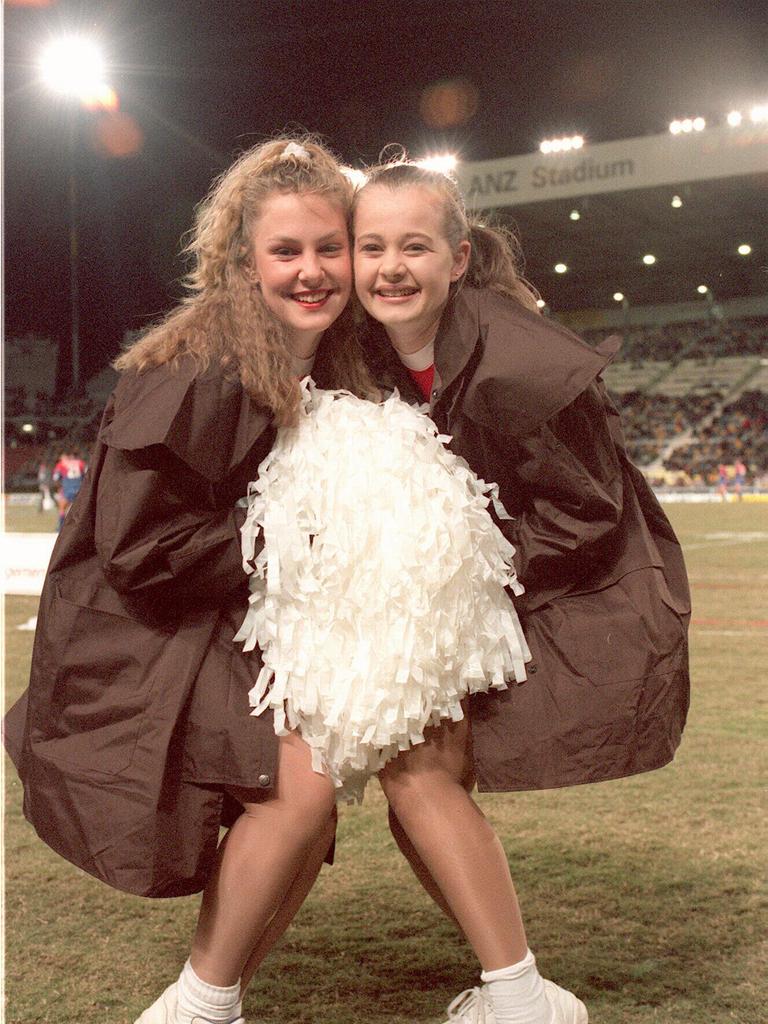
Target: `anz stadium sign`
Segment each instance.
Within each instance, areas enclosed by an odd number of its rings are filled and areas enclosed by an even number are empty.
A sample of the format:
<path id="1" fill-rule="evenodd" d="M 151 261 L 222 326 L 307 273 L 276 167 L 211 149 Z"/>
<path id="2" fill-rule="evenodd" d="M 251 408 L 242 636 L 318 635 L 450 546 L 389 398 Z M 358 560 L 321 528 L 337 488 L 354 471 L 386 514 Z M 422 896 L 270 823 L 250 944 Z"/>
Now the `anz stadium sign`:
<path id="1" fill-rule="evenodd" d="M 525 204 L 534 202 L 742 175 L 768 172 L 768 125 L 706 129 L 695 135 L 675 136 L 670 133 L 588 146 L 578 151 L 528 155 L 459 164 L 456 174 L 469 208 L 484 209 Z"/>

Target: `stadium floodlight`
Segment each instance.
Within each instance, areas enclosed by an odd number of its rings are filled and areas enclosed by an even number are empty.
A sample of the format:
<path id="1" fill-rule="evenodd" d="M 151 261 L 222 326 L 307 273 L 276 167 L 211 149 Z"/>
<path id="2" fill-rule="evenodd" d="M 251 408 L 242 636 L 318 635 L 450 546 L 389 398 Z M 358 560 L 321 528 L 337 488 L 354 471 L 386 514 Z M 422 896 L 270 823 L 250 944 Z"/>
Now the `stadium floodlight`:
<path id="1" fill-rule="evenodd" d="M 651 266 L 653 265 L 658 261 L 655 255 L 649 253 L 642 256 L 642 262 L 647 266 Z"/>
<path id="2" fill-rule="evenodd" d="M 568 268 L 567 264 L 562 262 L 558 262 L 554 267 L 555 272 L 559 274 L 563 274 L 567 272 Z"/>
<path id="3" fill-rule="evenodd" d="M 97 46 L 91 39 L 75 35 L 68 35 L 50 42 L 41 55 L 39 63 L 42 79 L 51 90 L 62 95 L 75 97 L 79 99 L 97 94 L 104 88 L 105 65 L 103 57 Z"/>
<path id="4" fill-rule="evenodd" d="M 575 221 L 580 220 L 581 216 L 579 209 L 572 209 L 569 215 L 570 220 Z"/>
<path id="5" fill-rule="evenodd" d="M 585 143 L 584 137 L 581 135 L 570 136 L 543 140 L 540 144 L 539 149 L 543 154 L 568 152 L 581 149 Z"/>
<path id="6" fill-rule="evenodd" d="M 694 131 L 702 131 L 706 126 L 706 120 L 699 116 L 694 118 L 674 119 L 669 125 L 669 131 L 674 135 L 685 134 L 689 134 Z"/>
<path id="7" fill-rule="evenodd" d="M 676 209 L 682 207 L 683 203 L 682 198 L 678 195 L 674 195 L 671 200 L 671 206 Z"/>
<path id="8" fill-rule="evenodd" d="M 619 303 L 623 302 L 625 298 L 624 293 L 618 291 L 613 294 L 613 300 Z"/>
<path id="9" fill-rule="evenodd" d="M 342 166 L 341 171 L 353 185 L 357 189 L 361 188 L 367 181 L 367 176 L 363 170 L 347 166 Z"/>
<path id="10" fill-rule="evenodd" d="M 455 154 L 438 154 L 416 161 L 416 165 L 422 169 L 448 175 L 455 171 L 458 163 L 458 159 Z"/>
<path id="11" fill-rule="evenodd" d="M 742 113 L 739 111 L 734 109 L 728 113 L 727 118 L 727 122 L 729 126 L 733 127 L 737 127 L 742 124 L 743 117 Z"/>
<path id="12" fill-rule="evenodd" d="M 750 255 L 752 251 L 752 246 L 746 243 L 738 245 L 737 251 L 739 255 L 746 256 Z"/>
<path id="13" fill-rule="evenodd" d="M 768 104 L 761 104 L 752 107 L 750 111 L 750 120 L 754 123 L 762 123 L 768 121 Z"/>

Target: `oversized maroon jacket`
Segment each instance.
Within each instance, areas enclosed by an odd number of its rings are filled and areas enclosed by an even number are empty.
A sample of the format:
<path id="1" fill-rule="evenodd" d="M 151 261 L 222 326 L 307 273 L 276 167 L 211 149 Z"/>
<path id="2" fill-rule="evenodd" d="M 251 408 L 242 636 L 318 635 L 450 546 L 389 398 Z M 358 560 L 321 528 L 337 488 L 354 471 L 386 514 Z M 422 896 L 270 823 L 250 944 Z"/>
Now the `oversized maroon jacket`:
<path id="1" fill-rule="evenodd" d="M 627 456 L 619 418 L 599 375 L 619 347 L 615 338 L 596 351 L 563 326 L 492 292 L 464 287 L 445 310 L 435 343 L 435 377 L 429 411 L 441 432 L 452 436 L 450 446 L 482 479 L 499 484 L 501 501 L 513 519 L 498 523 L 517 550 L 515 564 L 526 594 L 516 602 L 532 655 L 527 681 L 506 691 L 472 697 L 471 715 L 476 775 L 480 790 L 502 791 L 558 787 L 622 777 L 660 767 L 672 759 L 686 720 L 689 696 L 687 629 L 690 613 L 689 591 L 681 549 L 669 522 L 643 476 Z M 366 343 L 380 383 L 396 386 L 405 397 L 423 400 L 377 324 L 371 325 Z"/>

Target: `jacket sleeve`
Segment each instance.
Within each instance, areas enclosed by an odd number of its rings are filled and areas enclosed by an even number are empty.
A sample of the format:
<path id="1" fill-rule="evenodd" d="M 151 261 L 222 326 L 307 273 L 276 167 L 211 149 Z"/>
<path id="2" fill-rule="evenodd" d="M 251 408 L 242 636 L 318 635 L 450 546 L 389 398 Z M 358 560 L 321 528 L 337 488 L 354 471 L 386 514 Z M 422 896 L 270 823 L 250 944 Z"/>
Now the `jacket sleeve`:
<path id="1" fill-rule="evenodd" d="M 177 465 L 161 449 L 129 452 L 108 449 L 98 484 L 95 538 L 102 569 L 108 583 L 124 596 L 141 602 L 180 601 L 209 606 L 220 604 L 225 597 L 244 584 L 239 530 L 245 518 L 245 510 L 219 507 L 211 485 L 183 464 Z"/>
<path id="2" fill-rule="evenodd" d="M 517 550 L 515 561 L 518 574 L 527 591 L 520 604 L 529 610 L 556 595 L 588 587 L 590 577 L 597 577 L 610 556 L 611 536 L 622 518 L 623 482 L 622 468 L 597 387 L 592 385 L 567 407 L 530 434 L 504 440 L 503 464 L 508 467 L 509 509 L 517 514 L 504 530 Z"/>
<path id="3" fill-rule="evenodd" d="M 141 381 L 116 392 L 114 407 L 107 410 L 99 439 L 106 445 L 96 486 L 95 544 L 105 578 L 124 597 L 152 606 L 156 612 L 174 611 L 181 600 L 188 606 L 214 606 L 245 584 L 239 535 L 246 511 L 233 507 L 232 476 L 248 456 L 255 475 L 269 419 L 253 408 L 238 386 L 229 382 L 186 380 L 182 377 Z"/>

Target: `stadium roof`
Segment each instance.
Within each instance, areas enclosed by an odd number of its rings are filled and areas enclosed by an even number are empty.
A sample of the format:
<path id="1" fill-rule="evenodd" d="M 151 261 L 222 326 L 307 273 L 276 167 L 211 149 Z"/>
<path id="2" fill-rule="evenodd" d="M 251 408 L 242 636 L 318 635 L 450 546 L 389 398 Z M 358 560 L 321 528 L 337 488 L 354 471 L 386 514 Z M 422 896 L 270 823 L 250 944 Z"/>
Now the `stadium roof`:
<path id="1" fill-rule="evenodd" d="M 552 155 L 531 154 L 460 165 L 456 171 L 470 207 L 494 211 L 496 219 L 516 225 L 522 241 L 528 276 L 554 311 L 611 307 L 618 291 L 634 306 L 695 301 L 699 285 L 711 290 L 707 302 L 768 295 L 768 126 L 761 124 L 732 129 L 723 126 L 705 130 L 693 138 L 675 138 L 669 133 L 583 147 L 577 151 Z"/>
<path id="2" fill-rule="evenodd" d="M 768 171 L 762 176 L 737 177 L 528 204 L 494 211 L 497 220 L 515 225 L 521 238 L 525 259 L 525 272 L 554 311 L 611 307 L 614 293 L 620 290 L 633 305 L 653 305 L 696 300 L 698 284 L 708 285 L 717 301 L 768 294 Z M 736 251 L 741 244 L 750 244 L 753 253 L 743 257 Z M 656 262 L 648 267 L 641 259 L 646 253 L 656 256 Z M 567 273 L 555 273 L 554 266 L 561 262 L 568 266 Z M 675 208 L 670 203 L 678 195 L 683 204 Z M 572 210 L 579 210 L 579 220 L 570 220 Z"/>

